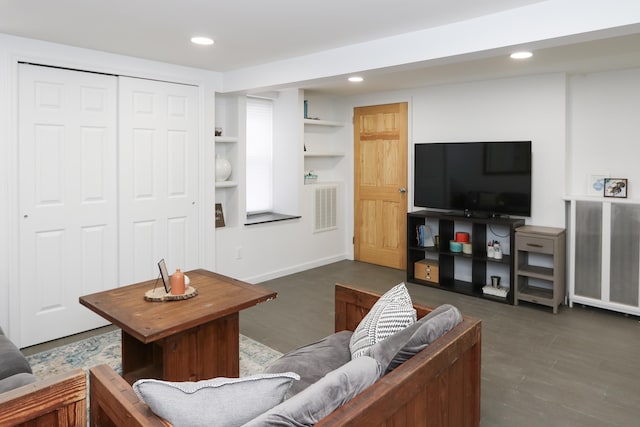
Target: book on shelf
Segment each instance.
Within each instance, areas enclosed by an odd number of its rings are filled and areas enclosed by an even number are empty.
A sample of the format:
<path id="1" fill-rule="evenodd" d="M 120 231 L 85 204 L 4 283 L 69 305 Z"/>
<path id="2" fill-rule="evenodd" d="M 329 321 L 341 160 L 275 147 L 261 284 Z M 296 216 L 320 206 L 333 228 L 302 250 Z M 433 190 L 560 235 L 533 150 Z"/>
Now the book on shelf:
<path id="1" fill-rule="evenodd" d="M 417 245 L 420 247 L 434 247 L 433 235 L 430 228 L 423 224 L 416 226 L 416 231 Z"/>

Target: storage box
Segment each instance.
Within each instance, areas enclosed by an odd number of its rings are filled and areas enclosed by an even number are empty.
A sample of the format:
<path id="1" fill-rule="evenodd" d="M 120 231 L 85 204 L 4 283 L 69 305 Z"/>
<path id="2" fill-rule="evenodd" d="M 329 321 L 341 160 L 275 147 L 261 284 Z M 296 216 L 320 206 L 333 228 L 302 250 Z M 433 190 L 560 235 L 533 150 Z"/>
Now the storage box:
<path id="1" fill-rule="evenodd" d="M 414 263 L 414 277 L 420 280 L 424 280 L 435 283 L 439 283 L 439 270 L 438 261 L 433 259 L 424 259 Z"/>

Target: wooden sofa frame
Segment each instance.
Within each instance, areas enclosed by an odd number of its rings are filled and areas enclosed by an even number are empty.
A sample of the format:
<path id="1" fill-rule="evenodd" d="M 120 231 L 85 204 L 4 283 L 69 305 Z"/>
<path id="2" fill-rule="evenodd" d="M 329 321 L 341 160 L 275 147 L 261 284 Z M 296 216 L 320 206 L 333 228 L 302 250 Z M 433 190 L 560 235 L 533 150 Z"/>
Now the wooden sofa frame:
<path id="1" fill-rule="evenodd" d="M 463 321 L 453 329 L 412 358 L 382 378 L 346 404 L 315 425 L 320 427 L 337 426 L 433 426 L 478 427 L 480 422 L 481 321 L 464 316 Z M 130 385 L 105 364 L 90 369 L 90 414 L 91 426 L 166 426 L 170 425 L 152 413 L 146 405 L 137 398 Z M 335 331 L 353 330 L 379 298 L 378 294 L 337 283 L 335 290 Z M 415 304 L 419 318 L 429 313 L 431 308 Z"/>
<path id="2" fill-rule="evenodd" d="M 87 426 L 87 385 L 86 372 L 80 368 L 68 372 L 50 377 L 0 394 L 0 426 L 43 426 L 58 427 Z"/>

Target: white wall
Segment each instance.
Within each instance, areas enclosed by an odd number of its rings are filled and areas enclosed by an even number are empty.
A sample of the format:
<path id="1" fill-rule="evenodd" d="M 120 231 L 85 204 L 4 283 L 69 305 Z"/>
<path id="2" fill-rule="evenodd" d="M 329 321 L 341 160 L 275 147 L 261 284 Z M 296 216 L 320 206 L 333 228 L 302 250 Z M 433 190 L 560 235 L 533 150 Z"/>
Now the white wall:
<path id="1" fill-rule="evenodd" d="M 373 94 L 351 98 L 345 101 L 351 106 L 374 105 L 392 102 L 410 101 L 409 145 L 409 193 L 410 209 L 412 208 L 413 192 L 413 144 L 425 142 L 460 141 L 532 140 L 532 216 L 525 221 L 534 225 L 565 227 L 565 221 L 563 200 L 565 175 L 565 126 L 566 82 L 564 74 L 548 74 L 536 76 L 494 80 L 420 88 L 414 90 Z"/>
<path id="2" fill-rule="evenodd" d="M 338 218 L 338 229 L 313 234 L 313 186 L 308 185 L 303 188 L 301 196 L 302 205 L 301 218 L 257 225 L 220 228 L 216 230 L 216 272 L 252 283 L 256 283 L 345 259 L 346 251 L 344 242 L 345 220 L 341 213 Z M 343 190 L 338 197 L 344 201 Z"/>
<path id="3" fill-rule="evenodd" d="M 274 209 L 280 213 L 301 215 L 299 219 L 247 226 L 241 222 L 232 226 L 216 229 L 216 272 L 253 283 L 255 283 L 337 261 L 347 258 L 347 222 L 344 216 L 344 209 L 348 202 L 345 198 L 344 183 L 340 182 L 338 222 L 337 229 L 317 233 L 313 233 L 314 217 L 314 185 L 303 185 L 304 166 L 303 153 L 304 130 L 302 104 L 305 95 L 297 89 L 281 90 L 274 99 L 274 181 L 278 195 L 274 197 Z M 332 106 L 325 100 L 314 104 L 322 109 L 317 114 L 323 115 L 326 120 L 338 120 L 337 116 L 327 117 L 328 113 L 334 113 Z M 244 191 L 239 191 L 240 197 L 245 197 Z"/>
<path id="4" fill-rule="evenodd" d="M 564 192 L 565 144 L 565 105 L 566 101 L 565 76 L 561 74 L 546 75 L 442 86 L 417 91 L 414 96 L 413 121 L 413 142 L 459 141 L 532 140 L 532 216 L 525 221 L 534 225 L 565 227 L 563 196 Z"/>
<path id="5" fill-rule="evenodd" d="M 588 177 L 593 174 L 607 174 L 612 178 L 629 178 L 628 198 L 640 199 L 640 170 L 638 166 L 638 157 L 640 150 L 640 69 L 596 73 L 571 77 L 569 81 L 569 104 L 568 109 L 569 129 L 568 196 L 583 196 L 587 194 Z"/>

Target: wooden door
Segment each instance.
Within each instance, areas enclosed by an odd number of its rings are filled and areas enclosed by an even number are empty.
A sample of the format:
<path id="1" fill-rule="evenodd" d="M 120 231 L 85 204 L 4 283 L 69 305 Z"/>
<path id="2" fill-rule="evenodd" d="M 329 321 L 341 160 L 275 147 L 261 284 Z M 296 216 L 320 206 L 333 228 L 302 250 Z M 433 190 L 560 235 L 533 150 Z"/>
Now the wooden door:
<path id="1" fill-rule="evenodd" d="M 407 103 L 398 103 L 378 106 L 358 107 L 354 109 L 354 157 L 355 165 L 354 194 L 355 198 L 354 215 L 354 255 L 357 260 L 404 270 L 406 266 L 407 163 Z"/>
<path id="2" fill-rule="evenodd" d="M 135 283 L 157 277 L 158 273 L 157 262 L 164 257 L 170 274 L 178 267 L 184 271 L 198 268 L 197 202 L 198 198 L 198 88 L 194 86 L 124 77 L 119 77 L 119 168 L 120 280 L 122 284 Z"/>
<path id="3" fill-rule="evenodd" d="M 19 280 L 17 284 L 19 297 L 19 314 L 10 317 L 19 319 L 19 336 L 16 340 L 20 348 L 105 325 L 107 321 L 78 304 L 78 296 L 117 287 L 117 154 L 117 79 L 113 76 L 22 64 L 19 68 L 19 242 Z"/>

